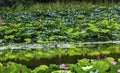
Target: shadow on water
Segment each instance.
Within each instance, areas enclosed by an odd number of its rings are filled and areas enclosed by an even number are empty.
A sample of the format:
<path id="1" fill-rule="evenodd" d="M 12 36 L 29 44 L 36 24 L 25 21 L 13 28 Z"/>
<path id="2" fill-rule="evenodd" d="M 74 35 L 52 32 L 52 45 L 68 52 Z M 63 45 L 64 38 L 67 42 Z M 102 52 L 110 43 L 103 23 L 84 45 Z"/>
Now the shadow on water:
<path id="1" fill-rule="evenodd" d="M 55 64 L 59 64 L 57 65 L 64 63 L 70 64 L 74 64 L 77 63 L 78 60 L 81 59 L 85 58 L 90 59 L 98 59 L 98 56 L 94 56 L 82 55 L 77 55 L 71 56 L 67 55 L 65 56 L 60 56 L 62 57 L 58 56 L 57 56 L 53 58 L 47 59 L 49 58 L 36 59 L 32 59 L 28 61 L 18 60 L 14 61 L 17 63 L 19 63 L 25 65 L 29 68 L 34 69 L 34 68 L 39 66 L 42 65 L 46 65 Z M 111 57 L 115 58 L 116 61 L 118 57 L 119 59 L 120 57 L 120 53 L 115 53 L 106 55 L 104 54 L 105 55 L 100 55 L 100 59 L 103 59 L 107 57 Z"/>

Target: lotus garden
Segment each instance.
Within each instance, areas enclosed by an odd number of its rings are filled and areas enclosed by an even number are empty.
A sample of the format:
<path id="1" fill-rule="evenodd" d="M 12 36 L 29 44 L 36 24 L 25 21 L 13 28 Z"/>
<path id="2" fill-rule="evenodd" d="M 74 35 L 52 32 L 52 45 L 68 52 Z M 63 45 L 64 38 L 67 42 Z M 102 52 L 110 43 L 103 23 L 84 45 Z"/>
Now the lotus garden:
<path id="1" fill-rule="evenodd" d="M 0 5 L 0 41 L 0 73 L 120 73 L 120 7 L 119 0 L 111 1 L 104 0 L 98 1 L 93 1 L 85 0 L 85 2 L 81 0 L 82 1 L 71 1 L 68 0 L 64 1 L 60 0 L 56 1 L 52 0 L 50 1 L 44 0 L 40 0 L 40 2 L 33 0 L 34 1 L 21 0 L 21 2 L 17 2 L 13 0 L 13 2 L 8 0 L 8 4 L 6 0 L 4 1 L 1 0 Z"/>

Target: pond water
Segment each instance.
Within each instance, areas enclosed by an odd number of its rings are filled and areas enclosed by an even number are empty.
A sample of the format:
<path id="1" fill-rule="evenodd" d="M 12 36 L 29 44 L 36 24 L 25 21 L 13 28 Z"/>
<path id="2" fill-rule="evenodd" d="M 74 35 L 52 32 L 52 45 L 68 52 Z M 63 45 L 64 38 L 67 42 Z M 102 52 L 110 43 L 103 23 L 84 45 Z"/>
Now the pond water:
<path id="1" fill-rule="evenodd" d="M 46 65 L 55 64 L 59 64 L 57 65 L 64 63 L 69 64 L 73 64 L 77 63 L 78 60 L 81 59 L 85 58 L 90 59 L 99 59 L 98 56 L 94 56 L 84 55 L 79 55 L 71 56 L 65 55 L 67 56 L 57 56 L 53 58 L 47 59 L 49 58 L 39 59 L 31 59 L 30 61 L 16 60 L 17 61 L 11 60 L 17 63 L 19 63 L 25 65 L 29 68 L 34 69 L 34 68 L 39 66 L 42 65 Z M 106 54 L 101 55 L 103 54 L 99 55 L 100 57 L 100 59 L 105 59 L 107 57 L 113 57 L 116 61 L 118 57 L 119 59 L 120 57 L 120 53 L 113 53 L 111 54 L 104 55 Z"/>
<path id="2" fill-rule="evenodd" d="M 0 50 L 1 50 L 5 49 L 3 50 L 8 49 L 27 49 L 25 48 L 30 49 L 36 49 L 34 48 L 41 49 L 46 48 L 50 49 L 51 48 L 55 48 L 57 44 L 57 47 L 64 48 L 69 48 L 74 45 L 74 46 L 78 47 L 82 47 L 88 45 L 89 47 L 93 45 L 93 46 L 96 45 L 103 45 L 101 46 L 105 45 L 109 45 L 120 44 L 120 41 L 112 41 L 98 42 L 75 42 L 77 43 L 73 42 L 58 42 L 54 41 L 56 42 L 42 43 L 43 44 L 31 43 L 32 44 L 28 43 L 30 44 L 22 43 L 20 44 L 12 43 L 5 45 L 0 45 Z"/>
<path id="3" fill-rule="evenodd" d="M 90 56 L 86 54 L 80 55 L 68 56 L 70 55 L 62 55 L 64 56 L 59 55 L 52 58 L 48 58 L 36 59 L 35 58 L 28 60 L 30 61 L 20 60 L 6 60 L 9 61 L 13 61 L 17 63 L 19 63 L 25 65 L 29 68 L 34 69 L 34 68 L 44 64 L 46 65 L 55 64 L 59 64 L 57 65 L 64 63 L 70 64 L 74 64 L 77 63 L 78 60 L 81 59 L 85 58 L 90 59 L 103 59 L 107 57 L 113 57 L 116 61 L 118 57 L 119 58 L 120 58 L 120 54 L 119 52 L 117 53 L 105 54 L 101 54 L 97 56 Z M 119 46 L 120 41 L 116 43 L 116 41 L 114 42 L 109 43 L 111 42 L 103 42 L 105 43 L 101 42 L 88 42 L 84 43 L 84 48 L 85 46 L 88 47 L 96 47 L 98 50 L 103 48 L 106 49 L 106 47 L 111 46 L 112 46 L 114 50 L 115 43 L 117 46 Z M 52 48 L 54 48 L 54 44 L 55 46 L 54 42 L 53 44 L 42 45 L 38 44 L 31 44 L 33 45 L 29 44 L 27 45 L 27 49 L 28 47 L 31 48 L 39 48 L 37 47 L 42 48 L 46 48 L 46 46 Z M 59 43 L 58 45 L 63 48 L 68 48 L 72 45 L 69 43 L 67 43 L 63 45 L 63 43 Z M 26 47 L 26 45 L 21 45 L 23 46 L 16 44 L 18 45 L 12 45 L 13 48 L 14 46 L 13 50 L 15 48 L 17 49 L 22 47 Z M 81 44 L 83 47 L 83 42 L 82 44 L 80 43 L 76 43 L 78 44 L 74 44 L 74 46 L 79 47 L 81 47 Z M 3 47 L 0 47 L 1 49 L 5 49 L 6 47 L 2 46 Z M 7 46 L 8 48 L 11 47 L 11 44 L 10 46 Z M 20 47 L 17 46 L 22 46 Z M 51 45 L 53 46 L 50 46 Z"/>

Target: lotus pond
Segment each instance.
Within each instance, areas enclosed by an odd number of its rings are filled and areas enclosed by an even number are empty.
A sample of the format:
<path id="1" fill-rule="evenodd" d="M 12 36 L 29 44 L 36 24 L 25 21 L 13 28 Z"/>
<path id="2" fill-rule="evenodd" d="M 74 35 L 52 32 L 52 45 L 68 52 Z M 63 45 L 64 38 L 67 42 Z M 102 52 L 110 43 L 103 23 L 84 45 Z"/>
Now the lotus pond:
<path id="1" fill-rule="evenodd" d="M 99 60 L 88 59 L 84 59 L 78 60 L 79 61 L 75 64 L 64 64 L 64 63 L 59 65 L 53 64 L 48 65 L 50 66 L 46 65 L 41 65 L 32 70 L 28 68 L 24 65 L 19 64 L 12 62 L 6 62 L 0 63 L 0 72 L 3 73 L 9 73 L 7 72 L 12 73 L 119 73 L 120 63 L 120 59 L 118 58 L 117 62 L 113 59 L 115 58 L 109 57 L 108 58 Z"/>
<path id="2" fill-rule="evenodd" d="M 39 10 L 33 11 L 27 11 L 11 12 L 13 11 L 7 12 L 0 12 L 1 16 L 1 17 L 3 20 L 3 22 L 1 26 L 0 27 L 0 42 L 3 43 L 19 43 L 23 42 L 32 43 L 44 43 L 52 41 L 56 41 L 73 42 L 82 41 L 80 42 L 97 41 L 112 41 L 110 40 L 119 41 L 120 39 L 120 12 L 120 6 L 118 5 L 111 7 L 102 6 L 90 5 L 91 6 L 86 9 L 79 9 L 81 10 L 73 9 L 58 10 L 50 11 L 52 10 L 44 11 Z"/>
<path id="3" fill-rule="evenodd" d="M 13 73 L 14 73 L 22 71 L 24 73 L 60 73 L 80 73 L 78 72 L 86 73 L 90 72 L 97 73 L 110 73 L 115 72 L 117 73 L 117 69 L 118 71 L 120 66 L 119 64 L 120 60 L 120 45 L 118 44 L 110 45 L 112 44 L 106 44 L 101 45 L 101 44 L 99 45 L 95 45 L 90 47 L 90 44 L 89 46 L 87 45 L 83 47 L 78 47 L 74 45 L 72 45 L 68 48 L 57 48 L 59 47 L 51 48 L 46 48 L 39 49 L 41 48 L 27 49 L 28 48 L 22 49 L 9 49 L 11 48 L 4 50 L 4 49 L 0 51 L 1 71 L 2 72 L 3 72 L 7 70 Z M 14 68 L 16 69 L 11 69 Z M 4 72 L 6 73 L 8 72 Z"/>
<path id="4" fill-rule="evenodd" d="M 77 6 L 77 4 L 71 8 L 69 6 L 63 7 L 59 9 L 55 9 L 54 6 L 50 10 L 49 7 L 45 10 L 36 5 L 34 8 L 30 8 L 18 11 L 8 9 L 0 11 L 0 73 L 120 73 L 120 5 L 118 4 L 110 6 L 88 4 L 88 6 L 83 5 L 83 7 L 78 4 Z M 22 9 L 22 5 L 20 8 Z"/>

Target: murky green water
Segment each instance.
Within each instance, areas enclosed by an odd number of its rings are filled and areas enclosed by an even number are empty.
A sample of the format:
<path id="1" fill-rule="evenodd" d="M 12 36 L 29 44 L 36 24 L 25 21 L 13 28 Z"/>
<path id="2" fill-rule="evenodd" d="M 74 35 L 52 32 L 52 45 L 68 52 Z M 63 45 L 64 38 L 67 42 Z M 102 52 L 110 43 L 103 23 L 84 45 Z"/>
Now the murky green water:
<path id="1" fill-rule="evenodd" d="M 11 60 L 17 63 L 20 63 L 27 66 L 29 68 L 33 69 L 38 66 L 45 64 L 45 65 L 56 64 L 60 64 L 64 63 L 69 64 L 73 64 L 77 63 L 78 60 L 81 59 L 85 58 L 90 59 L 99 59 L 98 56 L 90 56 L 85 54 L 83 55 L 79 55 L 71 56 L 65 55 L 67 56 L 57 56 L 53 58 L 47 59 L 49 58 L 39 59 L 34 59 L 34 58 L 29 61 L 19 60 L 14 61 L 16 60 Z M 120 57 L 120 53 L 114 53 L 112 54 L 104 55 L 106 54 L 101 55 L 103 54 L 99 55 L 100 59 L 105 59 L 107 57 L 111 57 L 115 58 L 116 61 L 118 57 L 119 59 Z"/>
<path id="2" fill-rule="evenodd" d="M 119 57 L 120 59 L 120 52 L 116 52 L 118 53 L 103 54 L 102 54 L 95 56 L 91 56 L 86 53 L 85 53 L 81 55 L 76 55 L 72 56 L 68 55 L 58 55 L 54 57 L 50 58 L 43 58 L 39 59 L 33 58 L 28 61 L 24 60 L 17 60 L 19 59 L 13 60 L 15 59 L 11 60 L 6 60 L 9 61 L 13 61 L 17 63 L 19 63 L 25 65 L 29 68 L 33 69 L 38 66 L 45 64 L 45 65 L 56 64 L 60 64 L 64 63 L 71 64 L 77 63 L 78 60 L 81 59 L 85 58 L 90 59 L 105 59 L 107 57 L 111 57 L 115 58 L 116 61 Z M 119 46 L 118 47 L 120 50 L 119 43 L 118 44 L 112 43 L 108 43 L 104 42 L 106 43 L 96 43 L 98 44 L 94 43 L 85 44 L 83 45 L 79 43 L 74 45 L 72 45 L 72 46 L 77 47 L 81 47 L 81 45 L 84 46 L 85 49 L 87 46 L 88 50 L 90 48 L 99 50 L 99 49 L 103 50 L 101 49 L 106 49 L 107 47 L 112 46 L 113 51 L 115 47 L 115 46 Z M 32 47 L 36 48 L 35 47 L 43 48 L 50 47 L 51 49 L 50 45 L 44 45 L 44 46 L 42 45 L 43 47 L 39 47 L 42 46 L 38 44 L 35 44 L 30 46 L 28 45 L 25 47 L 29 47 L 28 46 L 31 48 Z M 62 46 L 62 48 L 67 48 L 71 47 L 71 45 L 72 44 L 67 43 L 66 44 L 62 45 L 64 44 L 58 44 L 58 46 Z M 56 47 L 54 45 L 56 44 L 52 44 L 52 47 Z M 15 47 L 13 46 L 14 48 L 18 46 L 15 45 Z M 10 47 L 9 45 L 8 47 Z M 31 51 L 33 51 L 32 49 Z M 3 48 L 4 50 L 4 47 Z"/>

